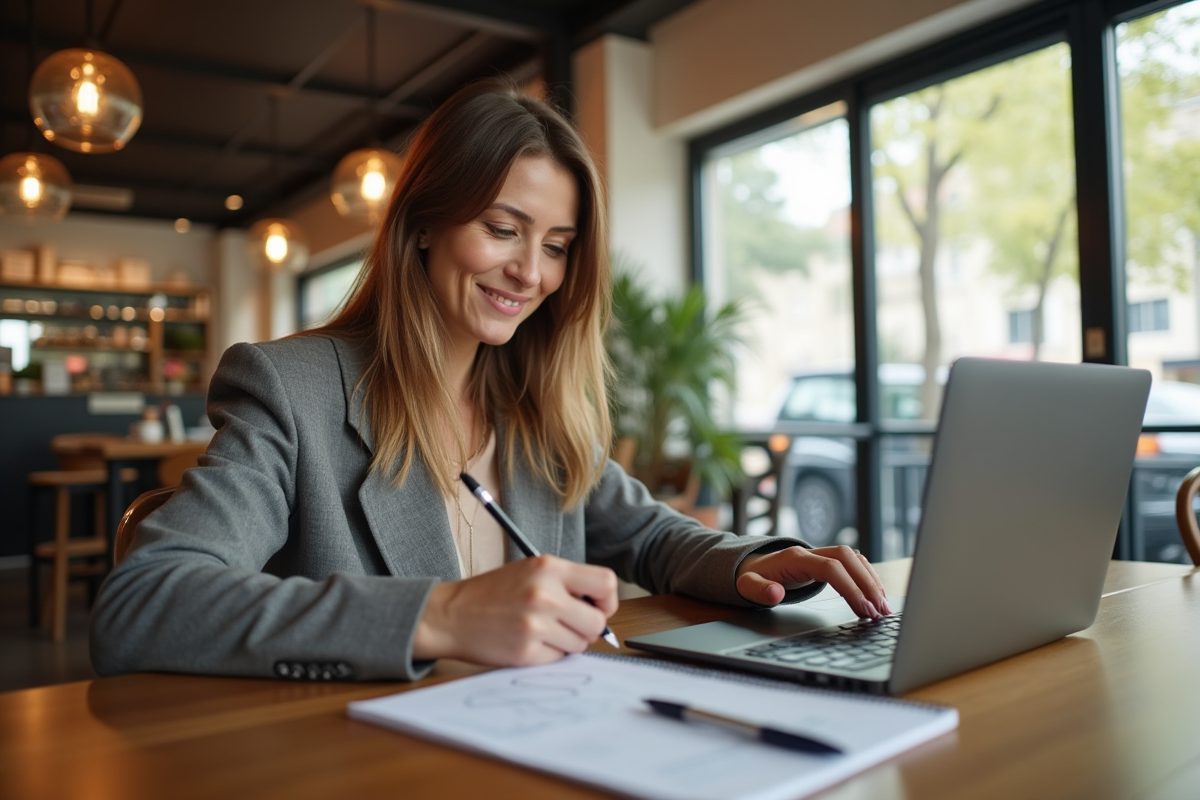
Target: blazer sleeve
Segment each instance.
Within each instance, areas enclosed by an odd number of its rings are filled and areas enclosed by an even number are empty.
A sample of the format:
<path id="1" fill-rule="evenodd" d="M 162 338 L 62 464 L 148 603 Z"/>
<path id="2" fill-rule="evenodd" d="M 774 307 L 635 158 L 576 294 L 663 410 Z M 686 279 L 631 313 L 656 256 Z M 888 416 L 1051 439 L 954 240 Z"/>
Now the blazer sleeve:
<path id="1" fill-rule="evenodd" d="M 784 537 L 742 537 L 709 529 L 653 498 L 643 484 L 627 475 L 621 467 L 609 458 L 599 483 L 589 497 L 584 512 L 588 562 L 611 567 L 619 576 L 655 593 L 677 592 L 705 600 L 733 605 L 759 607 L 738 594 L 735 584 L 737 567 L 748 555 L 773 552 L 794 546 L 811 547 L 802 540 Z M 824 582 L 813 582 L 788 591 L 783 602 L 792 603 L 814 596 L 824 588 Z"/>
<path id="2" fill-rule="evenodd" d="M 130 554 L 106 579 L 93 610 L 90 644 L 93 667 L 101 676 L 142 670 L 249 676 L 330 679 L 415 679 L 427 672 L 432 664 L 412 661 L 411 642 L 434 578 L 405 578 L 337 572 L 321 580 L 264 574 L 266 563 L 287 542 L 291 518 L 301 500 L 296 497 L 297 452 L 301 446 L 288 393 L 270 357 L 257 345 L 238 345 L 228 350 L 210 384 L 209 413 L 218 430 L 198 469 L 189 470 L 171 500 L 140 524 Z"/>

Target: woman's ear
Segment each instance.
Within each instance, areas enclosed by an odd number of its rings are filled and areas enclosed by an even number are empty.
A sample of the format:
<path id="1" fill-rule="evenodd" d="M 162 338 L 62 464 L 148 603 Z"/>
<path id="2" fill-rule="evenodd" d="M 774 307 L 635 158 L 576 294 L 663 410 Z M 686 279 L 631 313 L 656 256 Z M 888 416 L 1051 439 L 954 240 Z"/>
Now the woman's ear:
<path id="1" fill-rule="evenodd" d="M 429 245 L 428 240 L 428 234 L 427 230 L 422 228 L 418 230 L 417 245 L 419 249 L 428 249 Z"/>

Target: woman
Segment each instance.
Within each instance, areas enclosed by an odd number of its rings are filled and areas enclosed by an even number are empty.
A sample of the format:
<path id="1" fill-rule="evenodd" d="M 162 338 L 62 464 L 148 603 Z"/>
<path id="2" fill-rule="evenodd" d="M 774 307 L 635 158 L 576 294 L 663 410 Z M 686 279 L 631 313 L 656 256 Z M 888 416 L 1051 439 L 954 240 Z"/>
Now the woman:
<path id="1" fill-rule="evenodd" d="M 595 169 L 576 131 L 554 110 L 498 82 L 465 87 L 431 116 L 416 138 L 366 266 L 344 310 L 328 326 L 284 341 L 233 347 L 225 354 L 210 386 L 209 415 L 219 430 L 198 468 L 188 472 L 173 499 L 139 526 L 131 552 L 104 584 L 93 616 L 92 660 L 100 674 L 147 670 L 333 679 L 419 678 L 442 656 L 498 665 L 536 664 L 580 651 L 597 638 L 616 607 L 616 574 L 656 592 L 677 591 L 720 602 L 759 606 L 804 599 L 830 581 L 862 617 L 889 613 L 882 588 L 866 560 L 847 547 L 809 551 L 796 539 L 744 539 L 711 531 L 653 501 L 644 488 L 603 455 L 611 434 L 606 411 L 602 338 L 610 284 L 603 199 Z M 544 556 L 525 560 L 509 549 L 500 530 L 455 477 L 467 470 L 489 488 Z"/>

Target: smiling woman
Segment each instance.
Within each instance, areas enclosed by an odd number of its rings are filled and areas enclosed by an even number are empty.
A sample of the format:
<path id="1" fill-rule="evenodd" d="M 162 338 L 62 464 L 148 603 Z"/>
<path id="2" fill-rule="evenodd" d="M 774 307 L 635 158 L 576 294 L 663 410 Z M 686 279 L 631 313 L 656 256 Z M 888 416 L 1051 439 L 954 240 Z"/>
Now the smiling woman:
<path id="1" fill-rule="evenodd" d="M 604 454 L 610 439 L 602 336 L 611 294 L 604 205 L 596 171 L 578 134 L 556 110 L 494 81 L 464 88 L 432 115 L 414 141 L 377 236 L 345 308 L 327 325 L 281 341 L 230 348 L 213 378 L 208 412 L 218 431 L 199 468 L 189 471 L 172 499 L 140 523 L 127 556 L 104 585 L 93 619 L 93 663 L 100 673 L 151 670 L 330 679 L 420 678 L 443 656 L 494 665 L 533 665 L 581 651 L 598 638 L 617 606 L 616 575 L 654 592 L 675 591 L 730 604 L 769 605 L 811 597 L 829 581 L 863 617 L 889 613 L 881 585 L 867 561 L 848 547 L 809 550 L 795 538 L 745 539 L 708 529 L 657 502 Z M 521 559 L 456 477 L 468 471 L 495 494 L 541 556 Z"/>

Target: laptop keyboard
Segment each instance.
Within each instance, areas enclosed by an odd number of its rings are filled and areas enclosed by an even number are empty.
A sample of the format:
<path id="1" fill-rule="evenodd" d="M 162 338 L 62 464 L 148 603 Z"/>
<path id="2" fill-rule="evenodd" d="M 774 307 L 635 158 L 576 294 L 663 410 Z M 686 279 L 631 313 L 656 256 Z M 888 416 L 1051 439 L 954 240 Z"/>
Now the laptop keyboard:
<path id="1" fill-rule="evenodd" d="M 873 668 L 890 662 L 894 654 L 902 615 L 897 613 L 874 620 L 861 620 L 756 645 L 729 654 L 769 660 L 803 668 L 832 669 L 849 672 L 857 672 Z"/>

